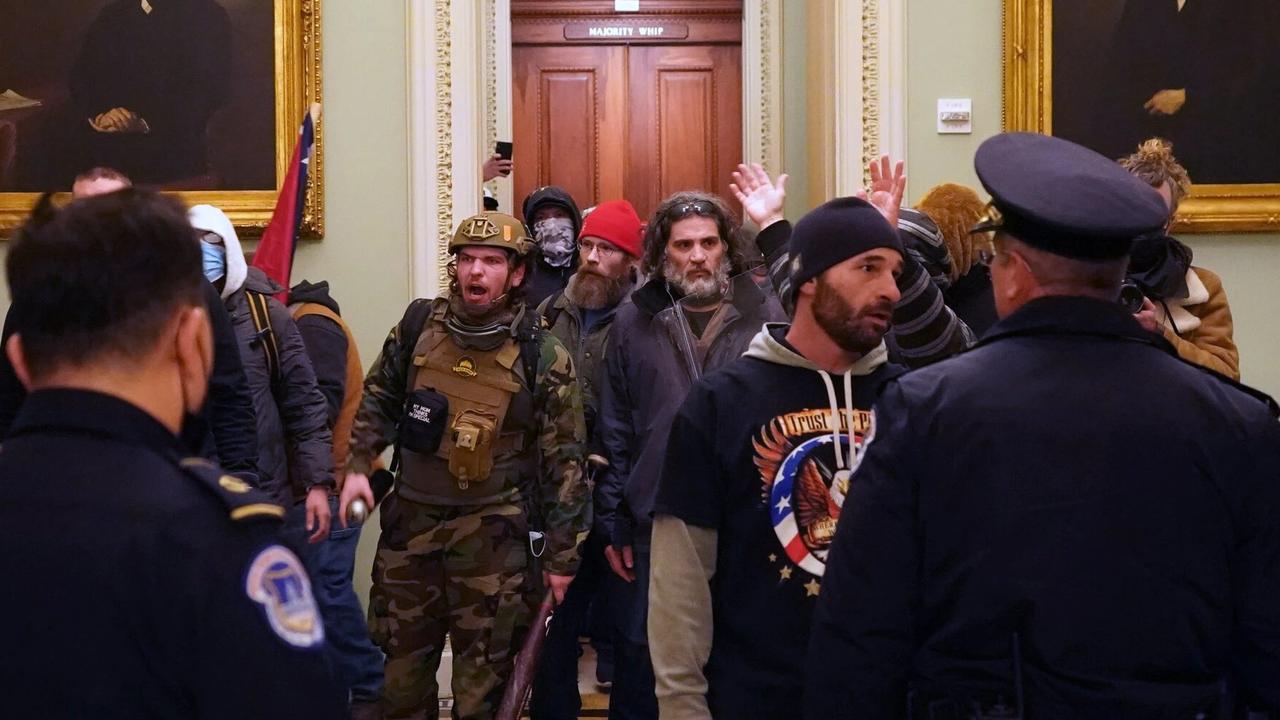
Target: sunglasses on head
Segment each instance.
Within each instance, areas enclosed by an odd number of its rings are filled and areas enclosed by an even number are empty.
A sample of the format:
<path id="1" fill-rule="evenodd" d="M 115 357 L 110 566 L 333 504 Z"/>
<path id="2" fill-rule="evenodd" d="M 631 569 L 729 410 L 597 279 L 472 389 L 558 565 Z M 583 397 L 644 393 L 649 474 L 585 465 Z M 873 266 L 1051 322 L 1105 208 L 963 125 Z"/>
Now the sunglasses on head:
<path id="1" fill-rule="evenodd" d="M 716 215 L 715 208 L 711 202 L 701 200 L 682 203 L 672 208 L 669 212 L 669 216 L 674 219 L 680 219 L 692 214 L 703 216 L 712 216 Z"/>

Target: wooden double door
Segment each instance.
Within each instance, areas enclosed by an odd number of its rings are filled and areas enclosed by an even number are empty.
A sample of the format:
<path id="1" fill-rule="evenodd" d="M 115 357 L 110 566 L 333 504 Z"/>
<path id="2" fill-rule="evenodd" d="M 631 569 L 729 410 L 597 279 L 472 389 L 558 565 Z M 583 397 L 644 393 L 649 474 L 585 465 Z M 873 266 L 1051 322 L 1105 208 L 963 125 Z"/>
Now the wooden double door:
<path id="1" fill-rule="evenodd" d="M 644 220 L 667 195 L 680 190 L 699 189 L 727 195 L 730 174 L 742 157 L 741 3 L 718 2 L 727 17 L 711 20 L 706 14 L 635 17 L 603 15 L 591 19 L 576 15 L 555 17 L 520 15 L 518 2 L 513 7 L 515 204 L 540 186 L 557 184 L 568 190 L 583 209 L 619 197 L 631 201 Z M 681 40 L 566 40 L 585 35 L 645 33 L 687 36 Z M 738 23 L 731 22 L 735 3 Z"/>

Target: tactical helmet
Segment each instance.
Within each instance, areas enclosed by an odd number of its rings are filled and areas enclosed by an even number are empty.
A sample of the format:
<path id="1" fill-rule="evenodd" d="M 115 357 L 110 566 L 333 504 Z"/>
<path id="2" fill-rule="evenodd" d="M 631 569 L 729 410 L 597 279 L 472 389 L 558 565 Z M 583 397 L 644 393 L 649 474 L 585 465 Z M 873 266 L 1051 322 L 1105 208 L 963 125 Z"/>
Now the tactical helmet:
<path id="1" fill-rule="evenodd" d="M 523 223 L 514 217 L 498 212 L 486 211 L 468 218 L 460 223 L 448 247 L 448 252 L 455 255 L 461 247 L 474 246 L 495 247 L 512 251 L 518 258 L 525 255 L 535 246 Z"/>

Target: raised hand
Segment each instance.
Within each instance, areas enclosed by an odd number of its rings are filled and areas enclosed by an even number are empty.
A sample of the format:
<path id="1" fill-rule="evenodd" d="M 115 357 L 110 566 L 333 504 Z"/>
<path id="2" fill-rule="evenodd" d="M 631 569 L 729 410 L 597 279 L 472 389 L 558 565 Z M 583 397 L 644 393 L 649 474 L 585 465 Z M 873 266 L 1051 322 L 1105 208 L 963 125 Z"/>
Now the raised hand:
<path id="1" fill-rule="evenodd" d="M 905 191 L 906 181 L 903 162 L 892 163 L 886 154 L 877 161 L 872 161 L 868 166 L 870 185 L 855 195 L 867 201 L 879 210 L 892 227 L 897 227 L 899 211 Z"/>
<path id="2" fill-rule="evenodd" d="M 732 173 L 732 181 L 729 186 L 734 195 L 742 205 L 746 216 L 762 229 L 783 219 L 783 207 L 786 195 L 785 188 L 788 174 L 780 174 L 774 182 L 759 162 L 750 165 L 739 164 L 737 170 Z"/>

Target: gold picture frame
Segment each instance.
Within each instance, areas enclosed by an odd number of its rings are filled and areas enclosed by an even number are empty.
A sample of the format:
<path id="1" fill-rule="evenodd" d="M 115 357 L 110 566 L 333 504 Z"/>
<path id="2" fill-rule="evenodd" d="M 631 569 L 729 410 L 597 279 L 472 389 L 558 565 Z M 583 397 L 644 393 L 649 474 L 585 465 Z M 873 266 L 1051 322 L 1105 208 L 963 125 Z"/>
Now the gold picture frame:
<path id="1" fill-rule="evenodd" d="M 221 208 L 242 233 L 250 237 L 260 235 L 270 219 L 277 200 L 278 190 L 287 173 L 302 121 L 312 104 L 322 102 L 322 34 L 321 0 L 271 0 L 274 24 L 272 29 L 274 112 L 273 130 L 275 187 L 270 189 L 212 190 L 182 190 L 173 192 L 189 204 L 208 203 Z M 309 179 L 301 229 L 303 237 L 318 238 L 324 235 L 324 204 L 323 121 L 316 120 L 314 154 L 309 166 Z M 41 194 L 37 192 L 0 192 L 0 237 L 7 237 L 23 220 Z"/>
<path id="2" fill-rule="evenodd" d="M 1003 0 L 1003 123 L 1005 130 L 1038 132 L 1052 135 L 1054 125 L 1053 68 L 1053 0 Z M 1236 232 L 1280 232 L 1280 182 L 1255 184 L 1199 184 L 1193 186 L 1191 194 L 1179 206 L 1173 231 L 1191 233 Z"/>

